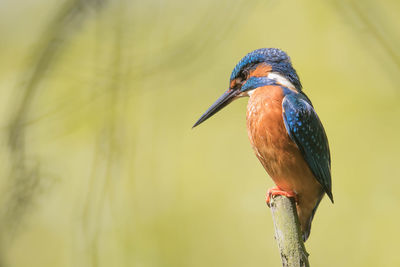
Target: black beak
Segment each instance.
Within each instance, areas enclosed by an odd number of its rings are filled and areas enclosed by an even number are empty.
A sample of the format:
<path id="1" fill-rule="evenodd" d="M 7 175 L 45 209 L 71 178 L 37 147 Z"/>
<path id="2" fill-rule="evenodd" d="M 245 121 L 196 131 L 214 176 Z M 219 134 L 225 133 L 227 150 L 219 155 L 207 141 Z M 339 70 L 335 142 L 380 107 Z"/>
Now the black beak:
<path id="1" fill-rule="evenodd" d="M 206 120 L 219 111 L 230 103 L 240 94 L 239 90 L 228 89 L 224 94 L 215 101 L 212 105 L 198 120 L 193 126 L 193 128 L 200 124 Z"/>

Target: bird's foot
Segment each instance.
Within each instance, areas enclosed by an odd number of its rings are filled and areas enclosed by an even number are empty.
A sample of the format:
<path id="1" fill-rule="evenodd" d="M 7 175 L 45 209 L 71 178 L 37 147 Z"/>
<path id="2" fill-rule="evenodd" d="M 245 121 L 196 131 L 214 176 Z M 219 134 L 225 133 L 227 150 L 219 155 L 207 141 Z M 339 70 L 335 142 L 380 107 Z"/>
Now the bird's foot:
<path id="1" fill-rule="evenodd" d="M 269 207 L 270 207 L 270 203 L 272 195 L 273 196 L 280 195 L 285 196 L 289 198 L 294 198 L 297 203 L 297 196 L 295 192 L 291 191 L 285 191 L 280 188 L 277 186 L 274 187 L 269 189 L 268 190 L 266 197 L 266 202 Z"/>

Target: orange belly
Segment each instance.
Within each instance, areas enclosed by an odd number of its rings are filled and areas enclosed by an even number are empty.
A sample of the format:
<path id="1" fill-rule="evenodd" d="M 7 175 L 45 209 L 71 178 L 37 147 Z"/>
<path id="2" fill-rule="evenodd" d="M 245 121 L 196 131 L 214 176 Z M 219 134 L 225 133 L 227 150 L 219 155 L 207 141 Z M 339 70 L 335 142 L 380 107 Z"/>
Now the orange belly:
<path id="1" fill-rule="evenodd" d="M 297 209 L 303 232 L 311 221 L 312 212 L 323 196 L 323 189 L 312 173 L 296 144 L 290 138 L 284 125 L 282 111 L 282 102 L 284 95 L 281 86 L 264 86 L 256 89 L 250 97 L 247 109 L 247 123 L 248 135 L 252 146 L 258 158 L 276 185 L 286 191 L 294 191 L 297 195 L 298 200 Z"/>

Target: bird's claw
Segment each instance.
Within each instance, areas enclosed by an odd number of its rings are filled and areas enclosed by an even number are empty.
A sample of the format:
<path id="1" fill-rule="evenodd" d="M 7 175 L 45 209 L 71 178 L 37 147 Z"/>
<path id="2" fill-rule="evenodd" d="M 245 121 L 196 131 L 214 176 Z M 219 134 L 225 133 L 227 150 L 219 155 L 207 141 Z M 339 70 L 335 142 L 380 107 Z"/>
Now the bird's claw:
<path id="1" fill-rule="evenodd" d="M 269 189 L 268 190 L 266 197 L 266 202 L 268 206 L 269 207 L 270 207 L 270 203 L 273 196 L 280 195 L 285 196 L 289 198 L 294 198 L 296 203 L 298 202 L 297 196 L 295 192 L 291 191 L 285 191 L 280 188 L 277 186 Z"/>

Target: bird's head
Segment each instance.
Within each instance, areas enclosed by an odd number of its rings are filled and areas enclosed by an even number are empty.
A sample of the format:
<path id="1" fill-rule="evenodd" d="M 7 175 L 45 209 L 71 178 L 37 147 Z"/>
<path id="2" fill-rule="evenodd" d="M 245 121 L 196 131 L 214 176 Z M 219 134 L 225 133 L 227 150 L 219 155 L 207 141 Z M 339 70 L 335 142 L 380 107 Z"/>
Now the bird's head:
<path id="1" fill-rule="evenodd" d="M 193 128 L 206 120 L 237 98 L 250 95 L 257 88 L 262 86 L 278 84 L 288 88 L 294 91 L 301 91 L 302 87 L 299 79 L 295 70 L 292 66 L 289 56 L 282 50 L 275 48 L 262 48 L 249 53 L 239 61 L 233 70 L 230 79 L 229 89 L 219 98 L 215 102 L 199 119 L 194 125 Z"/>

